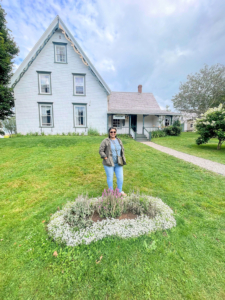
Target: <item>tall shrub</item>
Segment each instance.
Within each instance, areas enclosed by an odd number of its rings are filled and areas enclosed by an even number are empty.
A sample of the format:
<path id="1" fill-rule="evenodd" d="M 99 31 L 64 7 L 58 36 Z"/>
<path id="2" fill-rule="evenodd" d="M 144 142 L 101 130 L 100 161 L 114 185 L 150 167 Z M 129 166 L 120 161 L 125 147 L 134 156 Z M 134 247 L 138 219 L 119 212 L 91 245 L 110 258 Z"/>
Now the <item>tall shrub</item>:
<path id="1" fill-rule="evenodd" d="M 179 126 L 175 125 L 180 123 L 179 121 L 175 121 L 178 122 L 174 125 L 175 124 L 166 127 L 165 126 L 164 131 L 167 135 L 174 136 L 179 136 L 181 133 L 181 128 L 180 124 Z"/>
<path id="2" fill-rule="evenodd" d="M 196 141 L 197 146 L 198 145 L 205 144 L 212 138 L 217 138 L 219 141 L 217 146 L 217 150 L 220 150 L 222 145 L 225 140 L 225 109 L 221 103 L 218 107 L 208 109 L 204 114 L 202 114 L 201 118 L 196 119 L 195 123 L 194 124 L 195 130 L 200 136 Z"/>
<path id="3" fill-rule="evenodd" d="M 15 117 L 10 117 L 12 118 L 8 118 L 6 119 L 2 122 L 5 130 L 9 132 L 11 136 L 14 133 L 16 133 L 16 121 Z"/>

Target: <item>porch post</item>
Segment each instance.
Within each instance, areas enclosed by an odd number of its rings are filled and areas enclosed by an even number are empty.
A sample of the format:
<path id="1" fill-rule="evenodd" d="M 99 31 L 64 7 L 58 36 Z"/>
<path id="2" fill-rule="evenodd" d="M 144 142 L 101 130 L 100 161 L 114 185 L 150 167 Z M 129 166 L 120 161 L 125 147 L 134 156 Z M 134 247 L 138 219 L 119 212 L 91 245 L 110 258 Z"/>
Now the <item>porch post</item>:
<path id="1" fill-rule="evenodd" d="M 108 132 L 108 116 L 109 116 L 107 112 L 107 134 Z"/>
<path id="2" fill-rule="evenodd" d="M 129 136 L 130 134 L 131 122 L 131 115 L 129 115 Z"/>
<path id="3" fill-rule="evenodd" d="M 144 125 L 145 115 L 143 115 L 143 128 L 142 132 L 143 130 L 142 134 L 144 134 Z"/>
<path id="4" fill-rule="evenodd" d="M 173 116 L 171 114 L 171 125 L 173 125 Z"/>

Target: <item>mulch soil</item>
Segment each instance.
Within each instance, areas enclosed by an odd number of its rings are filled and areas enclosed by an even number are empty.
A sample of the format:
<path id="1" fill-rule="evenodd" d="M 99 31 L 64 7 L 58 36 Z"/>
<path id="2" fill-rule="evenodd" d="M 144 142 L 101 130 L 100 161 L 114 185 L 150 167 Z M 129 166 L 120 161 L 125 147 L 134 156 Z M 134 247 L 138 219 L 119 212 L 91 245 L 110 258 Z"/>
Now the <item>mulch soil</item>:
<path id="1" fill-rule="evenodd" d="M 124 213 L 121 216 L 114 218 L 117 219 L 121 220 L 126 219 L 135 219 L 139 216 L 132 213 Z M 92 217 L 92 221 L 96 222 L 99 221 L 105 220 L 107 218 L 101 218 L 98 213 L 99 212 L 95 211 Z"/>

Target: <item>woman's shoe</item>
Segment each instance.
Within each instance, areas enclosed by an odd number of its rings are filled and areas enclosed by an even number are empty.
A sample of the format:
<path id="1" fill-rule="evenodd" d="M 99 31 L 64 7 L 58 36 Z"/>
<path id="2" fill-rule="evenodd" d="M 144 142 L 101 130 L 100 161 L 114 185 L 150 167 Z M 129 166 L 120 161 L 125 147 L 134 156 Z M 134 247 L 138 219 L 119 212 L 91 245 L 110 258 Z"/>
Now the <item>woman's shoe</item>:
<path id="1" fill-rule="evenodd" d="M 127 194 L 122 191 L 121 194 L 123 197 L 127 196 Z"/>

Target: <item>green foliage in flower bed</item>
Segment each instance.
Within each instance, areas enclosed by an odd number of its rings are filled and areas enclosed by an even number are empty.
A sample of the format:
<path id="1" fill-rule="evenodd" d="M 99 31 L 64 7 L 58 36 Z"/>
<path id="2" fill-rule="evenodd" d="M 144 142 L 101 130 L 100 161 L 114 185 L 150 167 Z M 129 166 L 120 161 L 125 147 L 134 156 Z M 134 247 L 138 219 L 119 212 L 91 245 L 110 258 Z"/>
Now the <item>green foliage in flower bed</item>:
<path id="1" fill-rule="evenodd" d="M 101 218 L 115 218 L 120 216 L 124 213 L 128 213 L 130 212 L 137 215 L 146 215 L 150 217 L 150 218 L 154 218 L 157 212 L 156 205 L 150 201 L 149 196 L 132 193 L 128 197 L 123 197 L 117 188 L 114 190 L 109 189 L 107 190 L 105 189 L 101 197 L 97 198 L 89 198 L 86 196 L 81 195 L 77 197 L 76 201 L 69 205 L 69 209 L 67 209 L 64 215 L 65 221 L 71 226 L 75 228 L 80 229 L 88 227 L 93 223 L 91 219 L 95 211 L 98 213 Z"/>
<path id="2" fill-rule="evenodd" d="M 102 197 L 98 200 L 95 206 L 96 211 L 98 212 L 101 218 L 105 218 L 110 217 L 114 218 L 119 216 L 124 212 L 125 208 L 125 201 L 122 196 L 118 189 L 116 187 L 115 191 L 109 189 L 106 191 L 105 189 L 103 193 L 102 192 Z"/>
<path id="3" fill-rule="evenodd" d="M 93 214 L 95 210 L 95 208 L 93 205 L 92 201 L 86 196 L 78 196 L 78 197 L 67 212 L 64 217 L 66 222 L 75 229 L 79 230 L 80 229 L 88 227 L 92 225 L 92 221 L 90 218 Z"/>
<path id="4" fill-rule="evenodd" d="M 134 214 L 141 215 L 146 215 L 151 218 L 154 218 L 156 215 L 158 211 L 154 202 L 150 201 L 149 197 L 148 197 L 145 195 L 141 195 L 138 193 L 132 193 L 129 197 L 129 201 L 125 202 L 126 204 L 126 212 L 130 212 Z"/>
<path id="5" fill-rule="evenodd" d="M 141 215 L 146 215 L 152 218 L 156 215 L 157 211 L 156 207 L 154 203 L 150 201 L 149 197 L 145 195 L 141 195 L 138 193 L 132 193 L 124 198 L 116 187 L 115 191 L 109 189 L 104 191 L 101 198 L 96 202 L 95 209 L 99 214 L 101 218 L 105 218 L 110 217 L 114 218 L 119 216 L 123 213 L 127 213 L 130 212 L 134 214 Z"/>
<path id="6" fill-rule="evenodd" d="M 73 202 L 69 202 L 59 211 L 52 215 L 51 219 L 47 227 L 49 235 L 52 238 L 58 243 L 63 244 L 64 242 L 68 246 L 77 246 L 81 244 L 89 244 L 110 236 L 117 236 L 123 238 L 130 238 L 139 236 L 159 230 L 169 229 L 176 226 L 176 221 L 173 216 L 173 211 L 160 199 L 145 195 L 140 196 L 132 193 L 123 198 L 116 188 L 115 191 L 108 189 L 108 191 L 104 191 L 102 197 L 89 199 L 86 197 L 80 196 Z M 99 208 L 103 220 L 95 222 L 92 219 L 94 213 Z M 114 218 L 129 212 L 136 213 L 136 218 L 133 214 L 131 219 L 127 218 L 122 218 L 122 220 L 116 219 Z"/>

